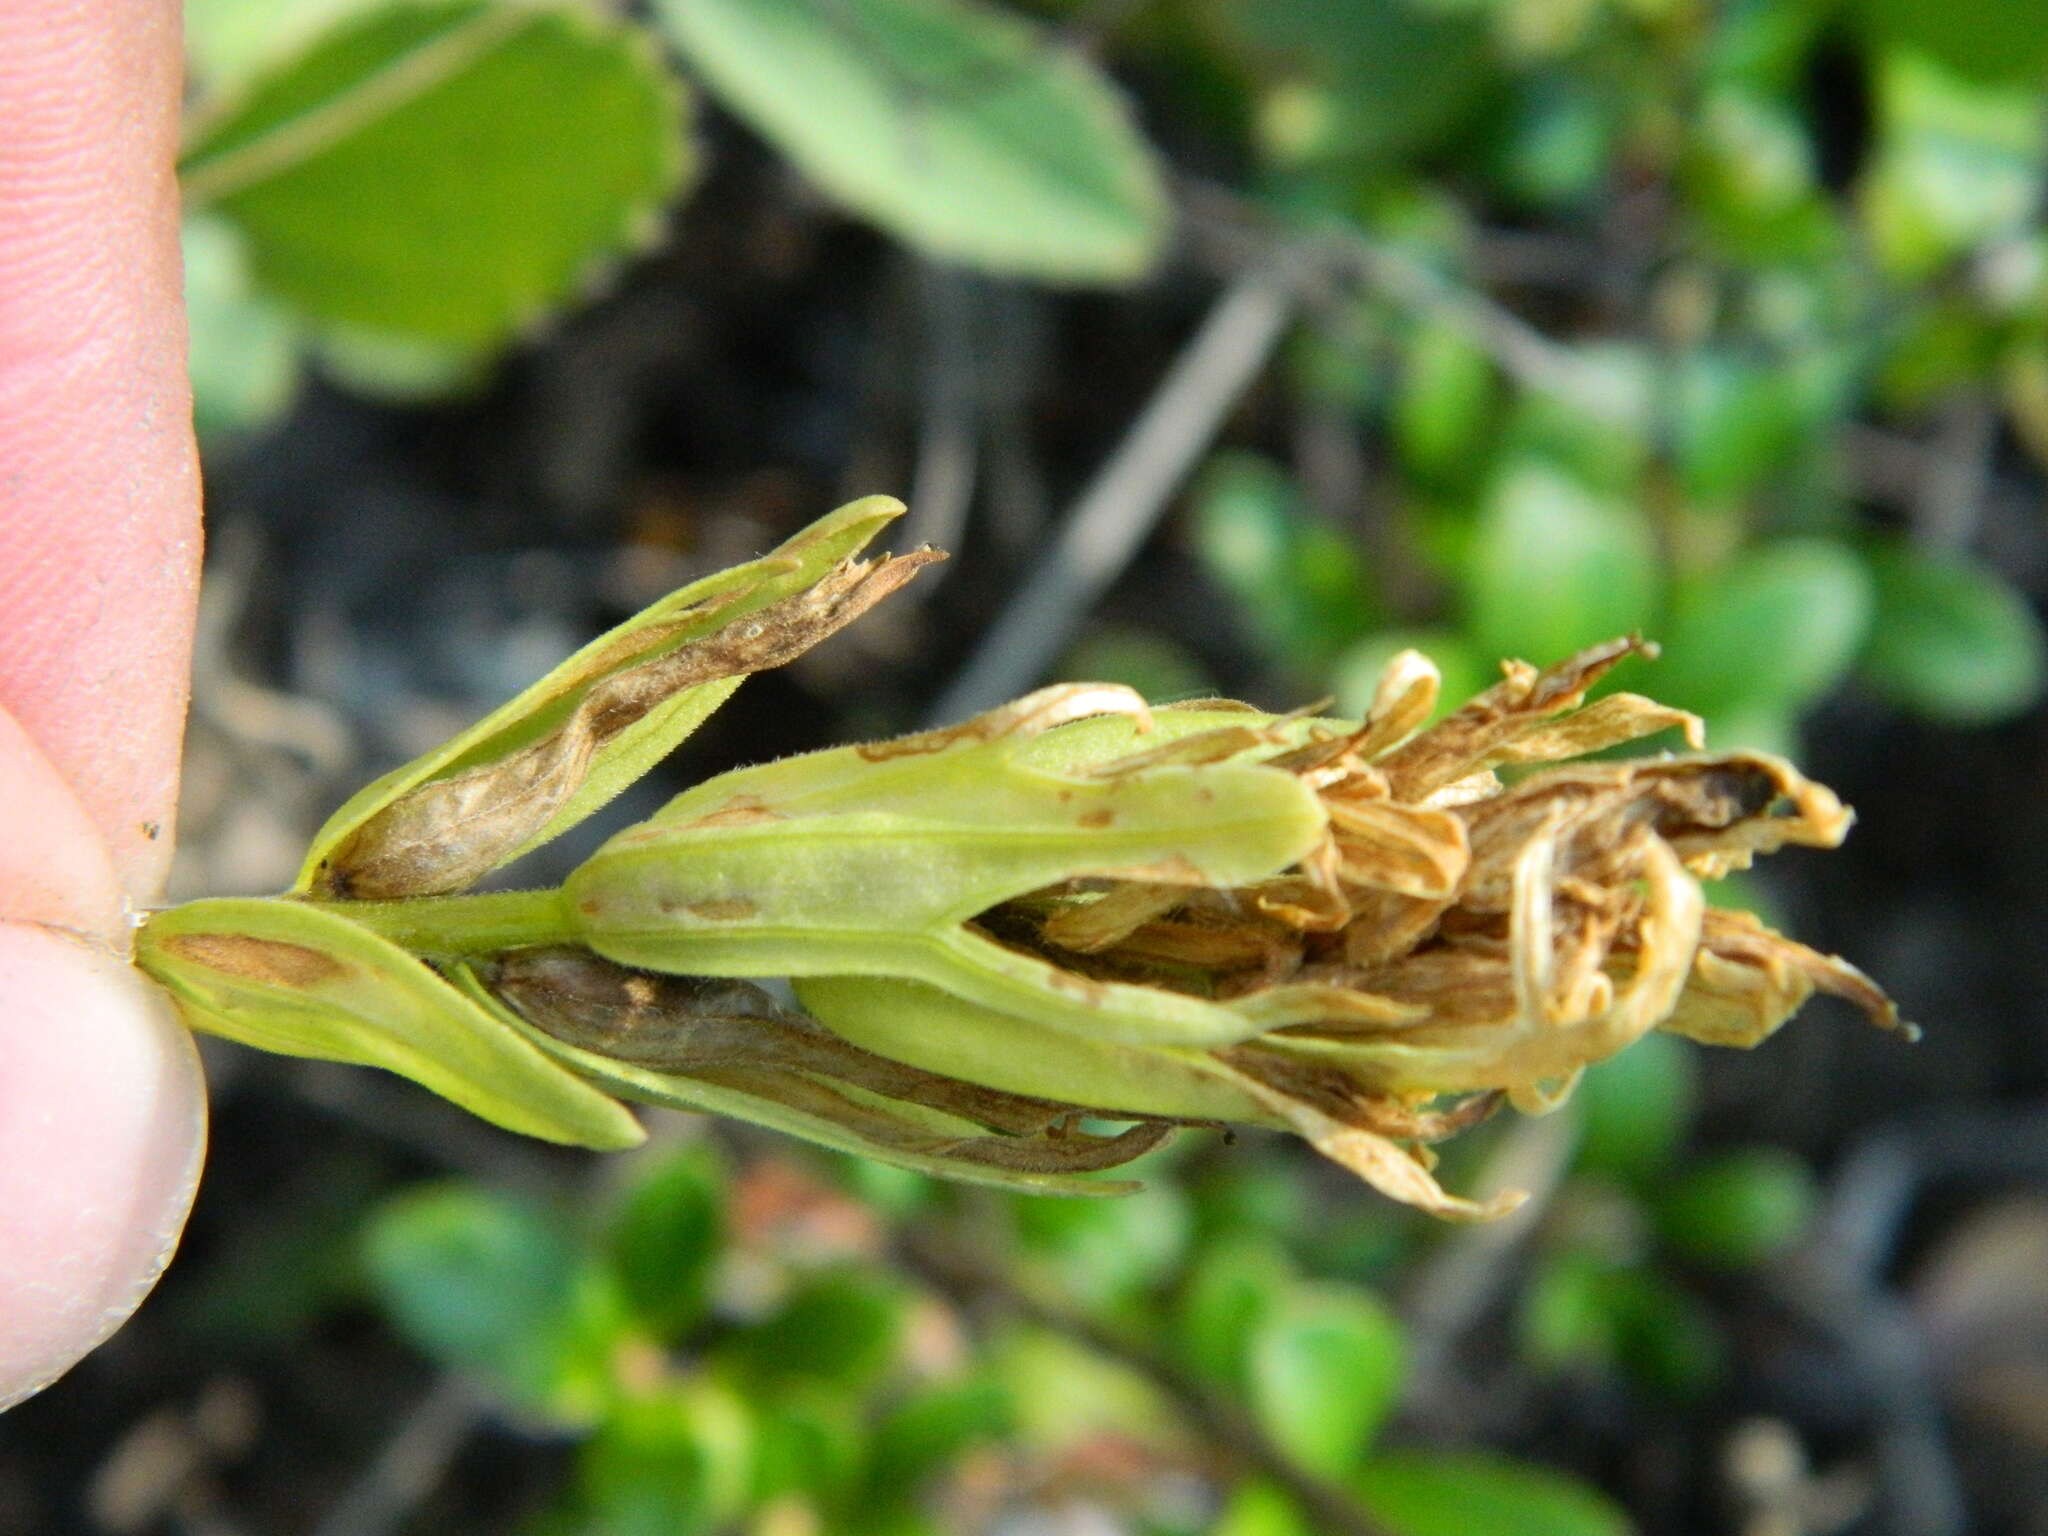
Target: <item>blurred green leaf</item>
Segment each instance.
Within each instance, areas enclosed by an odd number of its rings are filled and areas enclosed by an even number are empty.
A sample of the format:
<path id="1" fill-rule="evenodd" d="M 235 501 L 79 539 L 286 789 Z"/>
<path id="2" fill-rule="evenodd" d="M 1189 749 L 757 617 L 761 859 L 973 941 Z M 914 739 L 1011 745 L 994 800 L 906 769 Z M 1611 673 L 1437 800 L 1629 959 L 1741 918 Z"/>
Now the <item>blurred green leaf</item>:
<path id="1" fill-rule="evenodd" d="M 870 1500 L 895 1503 L 907 1499 L 928 1479 L 942 1472 L 974 1445 L 1009 1435 L 1014 1428 L 1014 1407 L 1005 1385 L 991 1376 L 980 1375 L 927 1387 L 892 1408 L 875 1429 L 867 1486 Z"/>
<path id="2" fill-rule="evenodd" d="M 1405 463 L 1413 473 L 1438 484 L 1469 484 L 1486 465 L 1498 389 L 1493 360 L 1464 329 L 1441 317 L 1423 317 L 1407 338 L 1399 387 L 1393 406 L 1392 431 Z"/>
<path id="3" fill-rule="evenodd" d="M 1675 449 L 1682 491 L 1690 502 L 1726 502 L 1748 495 L 1796 450 L 1814 426 L 1800 409 L 1795 370 L 1787 365 L 1743 358 L 1726 349 L 1703 349 L 1688 356 L 1680 366 L 1677 381 Z"/>
<path id="4" fill-rule="evenodd" d="M 1368 629 L 1375 608 L 1359 552 L 1349 540 L 1309 513 L 1291 479 L 1278 466 L 1255 454 L 1232 452 L 1213 460 L 1197 489 L 1193 509 L 1196 548 L 1205 569 L 1236 599 L 1244 624 L 1270 661 L 1307 676 L 1318 676 L 1338 651 Z"/>
<path id="5" fill-rule="evenodd" d="M 861 1487 L 868 1446 L 862 1404 L 853 1396 L 830 1388 L 777 1391 L 772 1403 L 756 1404 L 749 1504 L 758 1506 L 793 1494 L 816 1504 L 841 1504 Z"/>
<path id="6" fill-rule="evenodd" d="M 1922 52 L 1958 74 L 1987 81 L 2040 86 L 2048 75 L 2048 31 L 2036 0 L 1865 0 L 1846 11 L 1878 45 Z"/>
<path id="7" fill-rule="evenodd" d="M 1813 1220 L 1820 1194 L 1815 1174 L 1802 1158 L 1781 1148 L 1757 1147 L 1720 1153 L 1691 1167 L 1661 1193 L 1653 1208 L 1659 1233 L 1673 1249 L 1699 1262 L 1731 1270 L 1759 1266 L 1783 1254 L 1803 1236 Z"/>
<path id="8" fill-rule="evenodd" d="M 698 1144 L 670 1156 L 636 1181 L 612 1227 L 608 1246 L 624 1300 L 647 1329 L 663 1341 L 677 1341 L 703 1317 L 711 1270 L 719 1255 L 724 1230 L 724 1185 L 717 1159 L 709 1148 Z"/>
<path id="9" fill-rule="evenodd" d="M 1722 569 L 1681 586 L 1660 636 L 1664 648 L 1651 689 L 1660 700 L 1705 714 L 1741 708 L 1805 706 L 1831 692 L 1850 669 L 1868 634 L 1875 605 L 1873 582 L 1862 561 L 1849 548 L 1823 539 L 1782 540 L 1745 554 Z"/>
<path id="10" fill-rule="evenodd" d="M 1620 502 L 1594 493 L 1575 477 L 1536 459 L 1523 459 L 1505 466 L 1484 509 L 1467 582 L 1470 632 L 1482 654 L 1528 659 L 1541 666 L 1600 640 L 1644 628 L 1653 614 L 1660 575 L 1649 531 L 1641 516 Z"/>
<path id="11" fill-rule="evenodd" d="M 1570 1251 L 1549 1257 L 1538 1266 L 1523 1296 L 1516 1320 L 1518 1342 L 1526 1358 L 1538 1366 L 1589 1373 L 1623 1372 L 1659 1395 L 1681 1401 L 1693 1399 L 1713 1385 L 1725 1366 L 1726 1346 L 1710 1315 L 1686 1292 L 1653 1268 L 1616 1264 L 1588 1253 Z"/>
<path id="12" fill-rule="evenodd" d="M 578 1256 L 564 1231 L 532 1210 L 472 1185 L 451 1183 L 414 1189 L 391 1200 L 375 1213 L 364 1230 L 364 1261 L 371 1285 L 395 1327 L 416 1347 L 443 1366 L 479 1372 L 530 1406 L 544 1399 L 553 1386 L 572 1303 Z"/>
<path id="13" fill-rule="evenodd" d="M 1993 724 L 2028 709 L 2040 698 L 2048 662 L 2041 622 L 2025 598 L 1995 570 L 1958 555 L 1937 555 L 1902 544 L 1875 551 L 1870 562 L 1877 580 L 1878 614 L 1864 672 L 1894 703 L 1941 724 L 1966 727 Z"/>
<path id="14" fill-rule="evenodd" d="M 218 208 L 247 235 L 255 272 L 265 289 L 314 319 L 379 333 L 472 347 L 496 344 L 570 296 L 604 262 L 653 238 L 659 213 L 687 172 L 678 84 L 661 69 L 646 33 L 582 5 L 499 0 L 397 4 L 346 19 L 233 94 L 198 111 L 179 167 L 189 205 Z"/>
<path id="15" fill-rule="evenodd" d="M 1561 1472 L 1484 1453 L 1398 1452 L 1373 1457 L 1350 1481 L 1364 1505 L 1395 1536 L 1628 1536 L 1633 1528 L 1625 1513 L 1596 1488 Z"/>
<path id="16" fill-rule="evenodd" d="M 1274 1485 L 1261 1481 L 1247 1481 L 1238 1485 L 1206 1536 L 1315 1536 L 1313 1529 L 1299 1509 Z"/>
<path id="17" fill-rule="evenodd" d="M 1268 1321 L 1287 1303 L 1296 1284 L 1293 1267 L 1276 1242 L 1252 1236 L 1225 1237 L 1208 1245 L 1193 1264 L 1181 1288 L 1173 1321 L 1178 1352 L 1198 1372 L 1231 1392 L 1241 1392 L 1249 1381 L 1254 1346 Z"/>
<path id="18" fill-rule="evenodd" d="M 1675 1036 L 1652 1032 L 1626 1050 L 1588 1069 L 1572 1101 L 1581 1119 L 1581 1134 L 1574 1168 L 1636 1185 L 1666 1167 L 1689 1133 L 1695 1105 L 1698 1066 L 1695 1048 Z"/>
<path id="19" fill-rule="evenodd" d="M 1049 1198 L 1018 1200 L 1014 1206 L 1019 1235 L 1028 1252 L 1050 1263 L 1067 1295 L 1097 1309 L 1114 1306 L 1162 1279 L 1178 1265 L 1189 1243 L 1193 1220 L 1185 1194 L 1170 1181 L 1149 1181 L 1142 1190 L 1113 1201 L 1085 1201 Z"/>
<path id="20" fill-rule="evenodd" d="M 1879 148 L 1863 185 L 1863 208 L 1873 245 L 1889 272 L 1908 279 L 1930 277 L 1948 260 L 1997 235 L 2022 228 L 2035 216 L 2043 191 L 2043 169 L 2048 151 L 2041 128 L 2041 95 L 2037 88 L 1986 85 L 1953 75 L 1922 55 L 1901 51 L 1884 55 L 1878 69 Z"/>
<path id="21" fill-rule="evenodd" d="M 290 320 L 254 291 L 243 244 L 234 227 L 217 217 L 199 214 L 185 220 L 181 232 L 188 333 L 188 366 L 192 385 L 195 426 L 202 440 L 257 430 L 278 419 L 289 406 L 298 380 L 298 334 Z"/>
<path id="22" fill-rule="evenodd" d="M 876 1273 L 844 1267 L 805 1278 L 775 1314 L 755 1326 L 737 1332 L 724 1344 L 724 1357 L 760 1383 L 812 1382 L 852 1390 L 870 1385 L 896 1362 L 906 1319 L 907 1299 L 899 1287 Z"/>
<path id="23" fill-rule="evenodd" d="M 350 15 L 389 4 L 391 0 L 185 0 L 183 15 L 187 67 L 195 82 L 211 93 L 240 83 L 280 56 L 300 51 L 315 35 Z"/>
<path id="24" fill-rule="evenodd" d="M 743 1406 L 728 1394 L 704 1381 L 669 1383 L 621 1404 L 582 1448 L 578 1463 L 578 1488 L 587 1530 L 607 1536 L 695 1536 L 714 1529 L 740 1513 L 746 1492 L 753 1437 Z"/>
<path id="25" fill-rule="evenodd" d="M 1226 0 L 1214 10 L 1234 46 L 1283 79 L 1263 103 L 1260 137 L 1268 151 L 1282 163 L 1343 159 L 1390 159 L 1439 140 L 1477 104 L 1490 80 L 1485 20 L 1473 8 L 1412 4 L 1405 0 Z"/>
<path id="26" fill-rule="evenodd" d="M 1498 134 L 1493 155 L 1495 174 L 1516 199 L 1537 209 L 1553 212 L 1571 210 L 1591 201 L 1606 181 L 1619 140 L 1620 112 L 1599 83 L 1576 71 L 1556 71 L 1517 81 L 1510 123 Z"/>
<path id="27" fill-rule="evenodd" d="M 1252 1350 L 1250 1403 L 1256 1417 L 1278 1446 L 1305 1469 L 1335 1479 L 1354 1471 L 1395 1402 L 1405 1369 L 1405 1344 L 1398 1322 L 1368 1292 L 1332 1284 L 1303 1284 L 1258 1327 Z"/>
<path id="28" fill-rule="evenodd" d="M 1272 657 L 1292 665 L 1312 667 L 1361 630 L 1372 608 L 1360 557 L 1350 543 L 1308 511 L 1294 482 L 1276 465 L 1251 453 L 1230 453 L 1216 459 L 1198 489 L 1194 511 L 1197 548 L 1205 566 L 1239 600 L 1247 623 Z"/>
<path id="29" fill-rule="evenodd" d="M 1167 208 L 1158 169 L 1115 87 L 1075 52 L 1053 46 L 1022 19 L 968 0 L 836 0 L 830 5 L 792 5 L 783 0 L 657 0 L 655 10 L 679 48 L 723 104 L 771 141 L 826 192 L 927 254 L 1007 274 L 1070 282 L 1122 282 L 1141 276 L 1155 262 L 1165 237 Z"/>

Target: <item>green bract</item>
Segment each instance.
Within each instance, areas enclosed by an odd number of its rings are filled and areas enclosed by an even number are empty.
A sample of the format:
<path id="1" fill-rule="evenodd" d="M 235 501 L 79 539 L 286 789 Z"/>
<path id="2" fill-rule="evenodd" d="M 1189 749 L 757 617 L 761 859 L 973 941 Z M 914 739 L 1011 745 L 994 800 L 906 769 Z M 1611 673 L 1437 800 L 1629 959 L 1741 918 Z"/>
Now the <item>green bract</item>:
<path id="1" fill-rule="evenodd" d="M 782 664 L 864 610 L 936 555 L 926 553 L 867 567 L 847 562 L 904 508 L 890 497 L 857 500 L 818 521 L 766 557 L 687 585 L 585 647 L 527 690 L 442 746 L 366 786 L 341 807 L 314 837 L 295 889 L 298 893 L 372 899 L 453 892 L 566 830 L 606 803 L 687 737 L 753 671 Z"/>
<path id="2" fill-rule="evenodd" d="M 228 898 L 195 901 L 153 916 L 138 936 L 136 963 L 171 992 L 189 1026 L 276 1053 L 386 1068 L 416 1081 L 495 1124 L 548 1140 L 611 1149 L 636 1145 L 645 1134 L 627 1109 L 560 1066 L 413 955 L 340 915 L 289 900 Z"/>
<path id="3" fill-rule="evenodd" d="M 1237 1006 L 1162 990 L 1089 980 L 996 942 L 970 927 L 970 920 L 1006 900 L 1068 880 L 1103 876 L 1197 889 L 1245 884 L 1277 874 L 1314 846 L 1326 826 L 1314 794 L 1287 772 L 1245 761 L 1186 764 L 1118 754 L 1097 767 L 1059 770 L 1028 760 L 1025 749 L 1040 731 L 1108 711 L 1149 721 L 1143 702 L 1124 688 L 1077 685 L 1047 689 L 956 728 L 809 755 L 721 776 L 675 799 L 658 816 L 611 839 L 563 889 L 578 936 L 601 955 L 646 969 L 728 975 L 891 976 L 925 982 L 956 997 L 1056 1029 L 1082 1028 L 1091 1040 L 1214 1047 L 1317 1016 L 1321 1003 L 1284 995 Z"/>

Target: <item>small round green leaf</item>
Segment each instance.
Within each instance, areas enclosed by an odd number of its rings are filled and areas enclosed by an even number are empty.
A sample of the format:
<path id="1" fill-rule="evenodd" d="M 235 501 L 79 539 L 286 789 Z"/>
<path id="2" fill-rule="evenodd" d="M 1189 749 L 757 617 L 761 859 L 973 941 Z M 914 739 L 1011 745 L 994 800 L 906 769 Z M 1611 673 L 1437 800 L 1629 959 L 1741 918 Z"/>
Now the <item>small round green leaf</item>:
<path id="1" fill-rule="evenodd" d="M 1814 1173 L 1802 1159 L 1780 1148 L 1757 1147 L 1720 1154 L 1697 1165 L 1672 1184 L 1655 1206 L 1659 1233 L 1672 1248 L 1699 1262 L 1730 1269 L 1751 1268 L 1781 1255 L 1802 1237 L 1813 1219 L 1820 1194 Z"/>
<path id="2" fill-rule="evenodd" d="M 1526 457 L 1505 467 L 1483 512 L 1467 582 L 1471 634 L 1482 653 L 1547 664 L 1597 641 L 1644 628 L 1652 616 L 1660 579 L 1655 553 L 1646 520 L 1622 502 L 1595 493 L 1577 478 L 1539 459 Z"/>
<path id="3" fill-rule="evenodd" d="M 776 0 L 657 0 L 656 14 L 712 93 L 783 152 L 829 195 L 930 255 L 1002 273 L 1077 283 L 1127 281 L 1143 274 L 1157 258 L 1166 231 L 1166 204 L 1158 170 L 1116 90 L 1098 71 L 1018 18 L 970 0 L 841 0 L 815 5 Z"/>
<path id="4" fill-rule="evenodd" d="M 729 1342 L 729 1357 L 753 1378 L 764 1383 L 811 1382 L 854 1388 L 865 1386 L 881 1375 L 896 1358 L 906 1318 L 906 1299 L 898 1289 L 862 1272 L 841 1270 L 818 1275 L 803 1284 L 774 1316 L 735 1335 Z"/>
<path id="5" fill-rule="evenodd" d="M 1867 675 L 1893 702 L 1937 723 L 1966 727 L 1992 724 L 2030 709 L 2040 697 L 2048 670 L 2048 648 L 2040 620 L 2025 598 L 1993 569 L 1960 556 L 1935 554 L 1895 545 L 1872 557 L 1878 597 L 1877 621 L 1865 665 Z"/>
<path id="6" fill-rule="evenodd" d="M 1625 1513 L 1595 1488 L 1558 1471 L 1482 1453 L 1397 1452 L 1374 1457 L 1350 1481 L 1362 1502 L 1393 1536 L 1629 1536 L 1634 1528 Z"/>
<path id="7" fill-rule="evenodd" d="M 1861 560 L 1845 546 L 1819 539 L 1786 540 L 1745 554 L 1723 569 L 1682 589 L 1659 636 L 1664 650 L 1652 685 L 1658 698 L 1705 715 L 1740 709 L 1801 707 L 1832 691 L 1849 669 L 1868 634 L 1875 603 L 1872 580 Z"/>
<path id="8" fill-rule="evenodd" d="M 452 1183 L 412 1190 L 390 1201 L 373 1215 L 364 1233 L 365 1268 L 374 1291 L 394 1325 L 418 1349 L 444 1366 L 480 1372 L 527 1401 L 544 1394 L 555 1376 L 559 1345 L 571 1311 L 576 1255 L 564 1232 L 532 1210 L 472 1185 Z"/>
<path id="9" fill-rule="evenodd" d="M 1269 1319 L 1285 1305 L 1296 1283 L 1292 1266 L 1275 1243 L 1256 1237 L 1227 1237 L 1210 1245 L 1191 1269 L 1179 1297 L 1173 1320 L 1180 1354 L 1207 1379 L 1234 1391 L 1241 1390 L 1248 1380 L 1254 1343 Z"/>
<path id="10" fill-rule="evenodd" d="M 693 1146 L 667 1159 L 635 1183 L 610 1233 L 610 1253 L 626 1304 L 657 1337 L 673 1341 L 685 1334 L 703 1315 L 710 1274 L 723 1240 L 724 1186 L 715 1160 L 705 1147 Z"/>
<path id="11" fill-rule="evenodd" d="M 1258 1329 L 1251 1356 L 1251 1405 L 1258 1420 L 1283 1451 L 1305 1469 L 1333 1479 L 1355 1470 L 1397 1397 L 1405 1367 L 1405 1345 L 1398 1323 L 1384 1307 L 1362 1290 L 1332 1285 L 1303 1285 Z"/>
<path id="12" fill-rule="evenodd" d="M 1582 1128 L 1575 1169 L 1637 1183 L 1666 1166 L 1687 1135 L 1694 1110 L 1697 1061 L 1692 1045 L 1671 1035 L 1652 1032 L 1621 1053 L 1588 1069 L 1574 1098 Z"/>

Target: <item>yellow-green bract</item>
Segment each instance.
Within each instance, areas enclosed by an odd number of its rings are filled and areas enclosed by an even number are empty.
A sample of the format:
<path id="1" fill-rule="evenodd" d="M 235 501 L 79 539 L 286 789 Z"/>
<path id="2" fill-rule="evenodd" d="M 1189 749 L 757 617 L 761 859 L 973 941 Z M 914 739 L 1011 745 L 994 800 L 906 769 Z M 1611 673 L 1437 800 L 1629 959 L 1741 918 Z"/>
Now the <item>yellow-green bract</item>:
<path id="1" fill-rule="evenodd" d="M 543 1139 L 610 1150 L 636 1145 L 645 1134 L 629 1110 L 557 1063 L 408 952 L 334 912 L 295 902 L 253 897 L 194 901 L 153 916 L 138 936 L 136 963 L 174 995 L 189 1026 L 273 1052 L 384 1068 L 404 1075 L 497 1125 Z"/>
<path id="2" fill-rule="evenodd" d="M 1239 886 L 1275 875 L 1312 848 L 1327 825 L 1314 793 L 1287 771 L 1249 762 L 1149 763 L 1139 758 L 1060 770 L 1030 760 L 1028 749 L 1039 733 L 1107 710 L 1148 721 L 1144 703 L 1124 688 L 1077 684 L 1045 690 L 956 727 L 892 741 L 831 750 L 723 775 L 676 798 L 656 817 L 613 838 L 564 885 L 564 908 L 580 939 L 600 955 L 646 969 L 716 975 L 889 976 L 924 982 L 961 999 L 1056 1030 L 1083 1025 L 1097 1041 L 1215 1048 L 1323 1014 L 1328 1000 L 1278 988 L 1239 1005 L 1083 976 L 985 938 L 968 921 L 1004 901 L 1066 880 L 1102 876 L 1195 888 Z"/>

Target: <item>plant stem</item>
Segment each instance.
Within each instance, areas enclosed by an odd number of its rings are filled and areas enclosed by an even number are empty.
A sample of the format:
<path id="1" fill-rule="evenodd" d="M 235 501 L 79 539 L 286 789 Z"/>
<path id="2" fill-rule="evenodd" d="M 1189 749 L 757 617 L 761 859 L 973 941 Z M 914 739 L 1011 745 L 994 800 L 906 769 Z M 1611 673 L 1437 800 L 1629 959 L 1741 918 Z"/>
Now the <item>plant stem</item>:
<path id="1" fill-rule="evenodd" d="M 337 913 L 412 952 L 431 958 L 454 959 L 537 945 L 574 942 L 574 933 L 562 910 L 562 893 L 557 887 L 539 890 L 412 898 L 384 901 L 308 901 L 309 905 Z"/>

